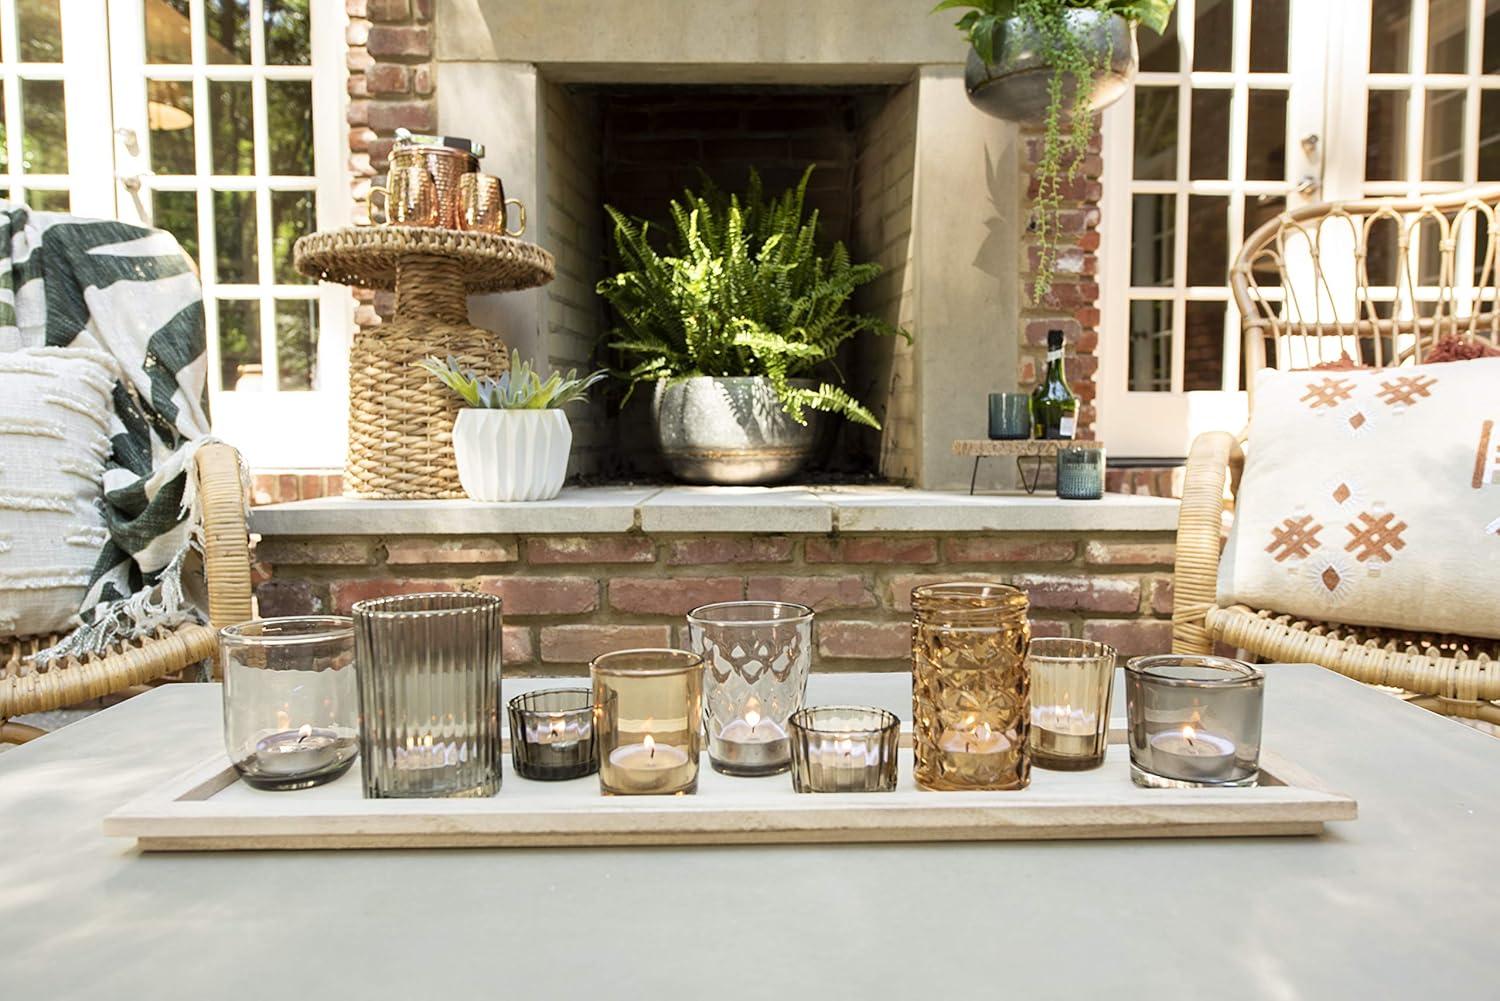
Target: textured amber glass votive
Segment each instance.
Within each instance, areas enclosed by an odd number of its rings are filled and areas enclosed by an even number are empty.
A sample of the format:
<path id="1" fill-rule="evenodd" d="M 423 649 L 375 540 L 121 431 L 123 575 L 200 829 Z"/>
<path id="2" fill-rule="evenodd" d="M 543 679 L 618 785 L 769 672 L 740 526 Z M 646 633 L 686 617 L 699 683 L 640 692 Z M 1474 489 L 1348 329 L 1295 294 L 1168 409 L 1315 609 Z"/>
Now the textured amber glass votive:
<path id="1" fill-rule="evenodd" d="M 687 794 L 697 790 L 702 702 L 702 660 L 687 651 L 668 649 L 636 649 L 603 654 L 591 663 L 601 792 L 606 795 L 660 794 Z"/>
<path id="2" fill-rule="evenodd" d="M 545 781 L 567 780 L 593 774 L 598 768 L 597 743 L 595 738 L 593 697 L 591 689 L 566 688 L 532 691 L 513 697 L 508 704 L 512 764 L 517 774 L 523 778 Z"/>
<path id="3" fill-rule="evenodd" d="M 1095 641 L 1069 638 L 1033 638 L 1028 646 L 1027 661 L 1031 692 L 1031 723 L 1029 739 L 1032 761 L 1035 766 L 1057 770 L 1085 770 L 1099 766 L 1104 762 L 1109 726 L 1109 712 L 1116 653 L 1112 647 Z"/>
<path id="4" fill-rule="evenodd" d="M 913 590 L 913 746 L 916 782 L 921 787 L 938 790 L 999 790 L 1024 788 L 1029 782 L 1029 693 L 1025 654 L 1029 636 L 1026 593 L 1003 583 L 954 582 L 920 586 Z"/>
<path id="5" fill-rule="evenodd" d="M 895 715 L 885 710 L 871 707 L 833 705 L 800 709 L 790 717 L 793 788 L 800 793 L 858 792 L 891 792 L 896 788 L 900 721 Z"/>
<path id="6" fill-rule="evenodd" d="M 1189 655 L 1159 655 L 1131 659 L 1125 667 L 1125 681 L 1128 733 L 1133 781 L 1147 787 L 1251 786 L 1258 782 L 1265 674 L 1250 665 L 1229 658 Z"/>

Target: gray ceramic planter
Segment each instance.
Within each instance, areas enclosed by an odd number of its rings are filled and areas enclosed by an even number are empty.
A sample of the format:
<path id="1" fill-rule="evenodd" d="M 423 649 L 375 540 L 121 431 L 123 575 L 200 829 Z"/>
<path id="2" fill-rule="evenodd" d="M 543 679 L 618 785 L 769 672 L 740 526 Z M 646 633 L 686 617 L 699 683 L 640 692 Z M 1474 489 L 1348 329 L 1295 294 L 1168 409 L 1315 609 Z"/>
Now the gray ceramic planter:
<path id="1" fill-rule="evenodd" d="M 673 476 L 690 483 L 726 485 L 768 484 L 785 480 L 799 471 L 813 453 L 822 414 L 806 410 L 807 425 L 800 425 L 786 414 L 765 377 L 694 377 L 671 382 L 658 382 L 653 399 L 653 412 L 659 448 Z M 794 385 L 814 387 L 811 380 L 791 380 Z"/>
<path id="2" fill-rule="evenodd" d="M 1009 121 L 1038 122 L 1044 119 L 1049 100 L 1048 91 L 1053 70 L 1047 59 L 1048 43 L 1025 19 L 1007 19 L 997 37 L 993 63 L 987 66 L 971 47 L 965 70 L 965 84 L 971 103 L 989 115 Z M 1122 97 L 1136 73 L 1137 57 L 1134 26 L 1122 17 L 1083 10 L 1068 13 L 1069 24 L 1083 40 L 1085 51 L 1109 56 L 1109 64 L 1095 78 L 1091 102 L 1094 111 L 1102 109 Z M 1070 107 L 1077 86 L 1071 75 L 1065 75 L 1062 89 L 1065 109 Z"/>

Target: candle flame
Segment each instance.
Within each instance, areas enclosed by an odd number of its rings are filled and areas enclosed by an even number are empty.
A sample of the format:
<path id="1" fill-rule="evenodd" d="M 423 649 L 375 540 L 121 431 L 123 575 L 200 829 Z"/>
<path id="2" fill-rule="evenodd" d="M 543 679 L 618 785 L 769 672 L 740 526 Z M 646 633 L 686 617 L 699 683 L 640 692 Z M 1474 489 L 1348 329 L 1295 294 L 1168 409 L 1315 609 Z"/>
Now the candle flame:
<path id="1" fill-rule="evenodd" d="M 838 747 L 846 760 L 852 757 L 853 739 L 845 738 L 839 741 Z"/>
<path id="2" fill-rule="evenodd" d="M 285 730 L 290 727 L 290 714 L 284 710 L 278 710 L 276 715 L 277 721 L 277 729 Z"/>
<path id="3" fill-rule="evenodd" d="M 974 729 L 973 734 L 976 740 L 981 742 L 990 739 L 992 732 L 990 725 L 987 723 L 981 723 Z"/>
<path id="4" fill-rule="evenodd" d="M 654 758 L 655 742 L 652 736 L 648 734 L 644 738 L 644 746 L 648 752 L 648 757 Z"/>
<path id="5" fill-rule="evenodd" d="M 308 739 L 312 734 L 312 728 L 309 724 L 305 724 L 298 730 L 298 742 Z"/>
<path id="6" fill-rule="evenodd" d="M 760 714 L 752 709 L 745 713 L 745 721 L 748 725 L 752 733 L 762 718 Z"/>
<path id="7" fill-rule="evenodd" d="M 1190 744 L 1193 742 L 1193 739 L 1196 735 L 1195 728 L 1189 725 L 1182 728 L 1182 737 Z"/>

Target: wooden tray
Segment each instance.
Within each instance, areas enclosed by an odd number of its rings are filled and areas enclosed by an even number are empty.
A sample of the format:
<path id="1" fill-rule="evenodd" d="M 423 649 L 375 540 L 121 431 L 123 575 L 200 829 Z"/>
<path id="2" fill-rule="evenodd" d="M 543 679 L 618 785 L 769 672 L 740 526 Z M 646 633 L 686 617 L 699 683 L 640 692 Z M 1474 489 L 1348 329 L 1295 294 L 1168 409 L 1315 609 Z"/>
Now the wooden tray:
<path id="1" fill-rule="evenodd" d="M 523 780 L 512 772 L 507 752 L 500 794 L 490 799 L 363 800 L 358 765 L 335 782 L 309 790 L 282 792 L 256 790 L 240 781 L 226 757 L 217 756 L 116 811 L 104 820 L 105 834 L 136 838 L 141 850 L 220 850 L 882 842 L 912 842 L 1291 835 L 1320 834 L 1324 822 L 1355 819 L 1355 800 L 1322 790 L 1309 776 L 1272 753 L 1262 753 L 1262 786 L 1242 789 L 1150 790 L 1132 784 L 1123 730 L 1115 729 L 1104 765 L 1093 771 L 1070 773 L 1033 769 L 1030 787 L 1014 792 L 926 792 L 913 786 L 911 751 L 903 746 L 898 789 L 891 793 L 798 795 L 786 774 L 754 779 L 728 777 L 711 770 L 705 754 L 696 795 L 676 797 L 601 797 L 596 776 L 554 783 Z"/>

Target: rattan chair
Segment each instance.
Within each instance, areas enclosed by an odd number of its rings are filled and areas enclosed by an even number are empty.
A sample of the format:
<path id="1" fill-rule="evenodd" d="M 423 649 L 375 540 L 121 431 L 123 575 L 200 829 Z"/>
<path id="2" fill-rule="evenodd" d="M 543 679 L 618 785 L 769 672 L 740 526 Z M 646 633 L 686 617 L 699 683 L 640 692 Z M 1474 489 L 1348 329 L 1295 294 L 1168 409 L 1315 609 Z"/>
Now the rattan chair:
<path id="1" fill-rule="evenodd" d="M 215 658 L 218 628 L 252 618 L 249 548 L 240 462 L 235 450 L 224 444 L 210 444 L 198 451 L 197 465 L 204 534 L 204 557 L 210 624 L 189 623 L 144 639 L 121 644 L 107 654 L 56 662 L 43 671 L 32 668 L 26 657 L 61 638 L 49 635 L 0 641 L 0 742 L 20 743 L 41 735 L 44 731 L 8 720 L 13 716 L 62 708 L 113 693 L 130 690 Z"/>
<path id="2" fill-rule="evenodd" d="M 1248 375 L 1267 364 L 1291 369 L 1346 359 L 1377 367 L 1416 364 L 1439 342 L 1500 346 L 1500 308 L 1495 299 L 1500 185 L 1467 192 L 1411 200 L 1373 199 L 1316 205 L 1286 213 L 1251 234 L 1230 272 L 1231 287 L 1242 317 Z M 1187 466 L 1179 524 L 1175 570 L 1174 649 L 1179 652 L 1207 653 L 1217 641 L 1270 661 L 1316 663 L 1366 683 L 1397 689 L 1422 706 L 1451 715 L 1500 724 L 1500 640 L 1414 633 L 1306 621 L 1268 609 L 1218 605 L 1216 591 L 1228 482 L 1230 496 L 1237 492 L 1244 461 L 1243 438 L 1218 431 L 1200 436 L 1193 444 Z"/>

